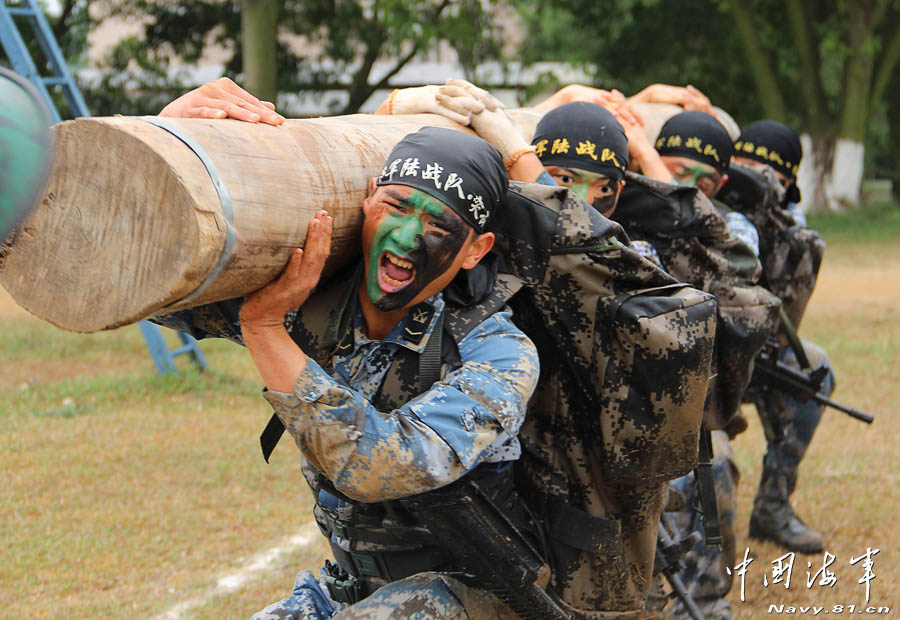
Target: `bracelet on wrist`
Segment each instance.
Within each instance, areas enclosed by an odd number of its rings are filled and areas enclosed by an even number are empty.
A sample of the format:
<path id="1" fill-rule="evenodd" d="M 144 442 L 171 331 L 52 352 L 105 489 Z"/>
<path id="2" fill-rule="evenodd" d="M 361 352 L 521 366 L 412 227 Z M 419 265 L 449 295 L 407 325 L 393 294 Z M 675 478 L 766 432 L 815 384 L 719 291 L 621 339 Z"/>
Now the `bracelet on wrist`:
<path id="1" fill-rule="evenodd" d="M 392 115 L 393 111 L 393 104 L 395 97 L 400 89 L 394 89 L 389 96 L 388 101 L 388 115 Z"/>
<path id="2" fill-rule="evenodd" d="M 520 149 L 513 154 L 504 164 L 505 168 L 508 172 L 513 165 L 524 155 L 527 153 L 532 153 L 536 152 L 536 147 L 532 145 L 527 146 L 527 147 Z"/>

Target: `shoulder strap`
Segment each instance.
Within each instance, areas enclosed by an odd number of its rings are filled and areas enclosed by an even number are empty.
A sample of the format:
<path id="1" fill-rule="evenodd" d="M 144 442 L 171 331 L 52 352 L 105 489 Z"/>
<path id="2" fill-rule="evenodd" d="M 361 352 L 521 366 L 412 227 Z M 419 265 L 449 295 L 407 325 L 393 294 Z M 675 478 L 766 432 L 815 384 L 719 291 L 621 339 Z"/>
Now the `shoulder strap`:
<path id="1" fill-rule="evenodd" d="M 419 356 L 419 388 L 421 392 L 427 391 L 434 383 L 440 379 L 441 363 L 441 352 L 442 336 L 445 311 L 437 317 L 435 325 L 423 351 Z"/>

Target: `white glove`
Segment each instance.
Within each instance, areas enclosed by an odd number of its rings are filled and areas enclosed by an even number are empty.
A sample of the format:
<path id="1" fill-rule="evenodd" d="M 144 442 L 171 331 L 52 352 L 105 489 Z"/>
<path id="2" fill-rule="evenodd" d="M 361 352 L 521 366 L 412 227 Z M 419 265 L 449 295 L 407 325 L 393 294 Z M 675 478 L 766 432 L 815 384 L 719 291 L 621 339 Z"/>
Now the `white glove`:
<path id="1" fill-rule="evenodd" d="M 469 124 L 472 110 L 479 111 L 484 110 L 484 105 L 474 100 L 470 103 L 457 102 L 453 107 L 445 107 L 438 101 L 437 96 L 441 87 L 437 85 L 429 85 L 427 86 L 395 90 L 389 97 L 388 106 L 388 114 L 394 115 L 399 114 L 410 114 L 429 113 L 438 114 L 464 126 Z"/>
<path id="2" fill-rule="evenodd" d="M 468 110 L 470 118 L 468 123 L 477 134 L 495 147 L 501 154 L 505 162 L 509 165 L 510 159 L 515 158 L 522 153 L 533 150 L 503 111 L 501 102 L 485 91 L 463 80 L 452 79 L 439 89 L 436 99 L 444 109 L 457 111 Z"/>

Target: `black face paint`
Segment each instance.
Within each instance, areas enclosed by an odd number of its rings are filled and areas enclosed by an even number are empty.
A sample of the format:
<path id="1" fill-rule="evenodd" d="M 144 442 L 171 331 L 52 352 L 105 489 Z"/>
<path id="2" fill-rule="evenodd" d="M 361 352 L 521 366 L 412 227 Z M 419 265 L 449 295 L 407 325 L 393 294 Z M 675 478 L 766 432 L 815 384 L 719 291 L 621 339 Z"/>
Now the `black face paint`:
<path id="1" fill-rule="evenodd" d="M 422 192 L 414 191 L 398 206 L 392 206 L 384 217 L 375 233 L 370 250 L 370 262 L 367 281 L 367 292 L 374 306 L 383 311 L 392 311 L 406 306 L 432 282 L 448 270 L 467 239 L 470 228 L 455 212 Z"/>
<path id="2" fill-rule="evenodd" d="M 591 206 L 602 214 L 606 215 L 608 213 L 616 206 L 617 195 L 614 193 L 610 195 L 596 198 L 592 201 Z"/>

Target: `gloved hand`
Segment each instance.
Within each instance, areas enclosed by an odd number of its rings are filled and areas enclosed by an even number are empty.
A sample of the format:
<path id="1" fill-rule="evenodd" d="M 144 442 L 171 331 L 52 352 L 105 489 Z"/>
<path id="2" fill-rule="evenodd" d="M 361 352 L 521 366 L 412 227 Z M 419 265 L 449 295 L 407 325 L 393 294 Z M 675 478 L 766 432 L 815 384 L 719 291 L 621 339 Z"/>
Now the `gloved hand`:
<path id="1" fill-rule="evenodd" d="M 535 150 L 526 141 L 503 111 L 503 104 L 487 92 L 464 80 L 452 79 L 440 87 L 436 98 L 443 108 L 450 110 L 469 110 L 470 117 L 469 124 L 476 133 L 499 150 L 508 169 L 520 154 Z"/>
<path id="2" fill-rule="evenodd" d="M 438 102 L 437 96 L 442 86 L 434 85 L 394 90 L 389 97 L 387 107 L 387 113 L 392 115 L 401 114 L 410 114 L 429 113 L 438 114 L 462 125 L 468 125 L 470 121 L 470 115 L 473 109 L 479 112 L 485 107 L 474 99 L 470 102 L 454 102 L 455 106 L 447 107 Z"/>

